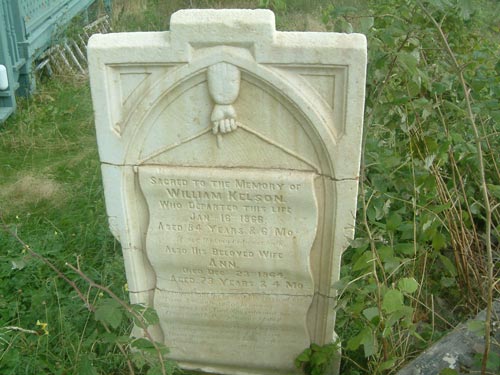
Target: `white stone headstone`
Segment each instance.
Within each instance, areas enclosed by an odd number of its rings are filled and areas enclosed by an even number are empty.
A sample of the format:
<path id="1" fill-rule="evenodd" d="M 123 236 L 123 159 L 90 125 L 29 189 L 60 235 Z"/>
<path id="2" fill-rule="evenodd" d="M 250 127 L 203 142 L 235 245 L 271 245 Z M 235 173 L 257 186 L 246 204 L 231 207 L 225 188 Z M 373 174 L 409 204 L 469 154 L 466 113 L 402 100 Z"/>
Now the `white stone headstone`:
<path id="1" fill-rule="evenodd" d="M 358 34 L 276 32 L 273 12 L 266 10 L 183 10 L 172 15 L 170 31 L 94 35 L 87 46 L 98 142 L 110 228 L 122 245 L 131 302 L 152 305 L 160 317 L 160 325 L 151 328 L 151 334 L 170 348 L 170 357 L 178 361 L 182 367 L 223 374 L 295 374 L 294 358 L 312 343 L 325 344 L 335 340 L 334 283 L 339 277 L 341 255 L 353 233 L 357 193 L 363 113 L 366 60 L 366 39 Z"/>

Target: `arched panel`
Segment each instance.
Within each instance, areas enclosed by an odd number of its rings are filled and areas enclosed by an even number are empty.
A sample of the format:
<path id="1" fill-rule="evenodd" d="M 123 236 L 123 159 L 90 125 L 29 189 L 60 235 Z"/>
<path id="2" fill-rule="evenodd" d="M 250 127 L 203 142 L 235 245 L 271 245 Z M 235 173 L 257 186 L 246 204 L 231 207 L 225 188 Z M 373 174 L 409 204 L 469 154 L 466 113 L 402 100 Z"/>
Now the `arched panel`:
<path id="1" fill-rule="evenodd" d="M 237 110 L 237 120 L 247 129 L 253 130 L 254 136 L 264 142 L 271 143 L 285 152 L 294 155 L 299 155 L 317 168 L 318 173 L 334 177 L 334 165 L 332 151 L 335 147 L 335 128 L 322 100 L 305 85 L 293 85 L 281 76 L 278 68 L 265 67 L 250 59 L 244 50 L 226 46 L 207 49 L 188 65 L 171 70 L 155 83 L 133 110 L 129 122 L 137 125 L 125 128 L 135 132 L 126 137 L 132 141 L 126 146 L 126 164 L 133 164 L 139 161 L 146 162 L 161 154 L 163 149 L 170 151 L 178 145 L 182 145 L 202 135 L 211 128 L 210 113 L 214 104 L 208 93 L 206 72 L 209 67 L 221 62 L 227 62 L 237 67 L 241 72 L 242 89 L 234 106 Z M 281 113 L 289 118 L 277 118 Z M 259 108 L 259 112 L 255 112 L 255 107 Z"/>

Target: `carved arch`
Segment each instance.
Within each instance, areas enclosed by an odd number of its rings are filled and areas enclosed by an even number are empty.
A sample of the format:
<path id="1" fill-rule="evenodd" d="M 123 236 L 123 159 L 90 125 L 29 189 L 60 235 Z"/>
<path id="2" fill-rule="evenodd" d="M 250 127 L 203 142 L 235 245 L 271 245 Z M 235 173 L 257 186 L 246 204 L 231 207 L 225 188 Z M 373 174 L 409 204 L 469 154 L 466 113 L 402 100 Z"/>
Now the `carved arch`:
<path id="1" fill-rule="evenodd" d="M 170 70 L 148 90 L 143 99 L 135 105 L 125 123 L 140 124 L 139 126 L 124 126 L 124 133 L 131 133 L 123 138 L 130 140 L 125 146 L 125 164 L 134 165 L 136 161 L 141 159 L 140 155 L 144 141 L 155 121 L 165 107 L 176 98 L 196 84 L 206 79 L 205 72 L 210 66 L 222 62 L 227 62 L 239 68 L 242 74 L 242 80 L 247 79 L 260 84 L 261 88 L 280 98 L 285 108 L 296 117 L 312 142 L 319 146 L 318 154 L 321 162 L 319 173 L 335 178 L 333 150 L 337 143 L 337 137 L 332 121 L 327 115 L 327 109 L 322 107 L 322 100 L 313 101 L 309 98 L 315 97 L 314 91 L 307 87 L 292 83 L 284 75 L 288 74 L 278 68 L 256 63 L 247 50 L 225 46 L 204 49 L 189 63 Z M 305 96 L 305 91 L 309 91 Z"/>

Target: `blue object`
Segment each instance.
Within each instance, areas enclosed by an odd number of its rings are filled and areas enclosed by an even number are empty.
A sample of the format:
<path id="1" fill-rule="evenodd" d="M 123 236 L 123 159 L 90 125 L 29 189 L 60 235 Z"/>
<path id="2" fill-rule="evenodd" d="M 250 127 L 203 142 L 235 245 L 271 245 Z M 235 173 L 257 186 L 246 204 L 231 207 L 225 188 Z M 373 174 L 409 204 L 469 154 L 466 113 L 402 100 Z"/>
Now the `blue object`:
<path id="1" fill-rule="evenodd" d="M 33 61 L 51 45 L 53 36 L 56 30 L 59 30 L 69 23 L 73 17 L 90 6 L 96 0 L 0 0 L 0 65 L 5 65 L 9 84 L 6 90 L 0 90 L 0 123 L 16 110 L 16 94 L 26 96 L 33 92 L 35 88 L 35 81 L 33 75 Z M 106 5 L 110 5 L 110 0 L 106 0 Z"/>

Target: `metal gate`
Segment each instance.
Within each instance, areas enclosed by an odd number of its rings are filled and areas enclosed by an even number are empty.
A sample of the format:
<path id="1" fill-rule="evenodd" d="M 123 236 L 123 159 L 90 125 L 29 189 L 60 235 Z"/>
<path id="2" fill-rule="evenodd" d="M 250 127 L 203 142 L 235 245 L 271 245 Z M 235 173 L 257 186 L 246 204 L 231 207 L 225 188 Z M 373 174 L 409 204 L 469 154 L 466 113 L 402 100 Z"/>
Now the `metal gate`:
<path id="1" fill-rule="evenodd" d="M 76 15 L 90 6 L 96 0 L 0 0 L 0 65 L 5 66 L 6 77 L 8 81 L 8 87 L 0 92 L 0 123 L 4 121 L 16 108 L 15 94 L 26 96 L 34 90 L 35 82 L 33 75 L 33 61 L 51 45 L 53 34 L 58 30 L 62 28 Z"/>

